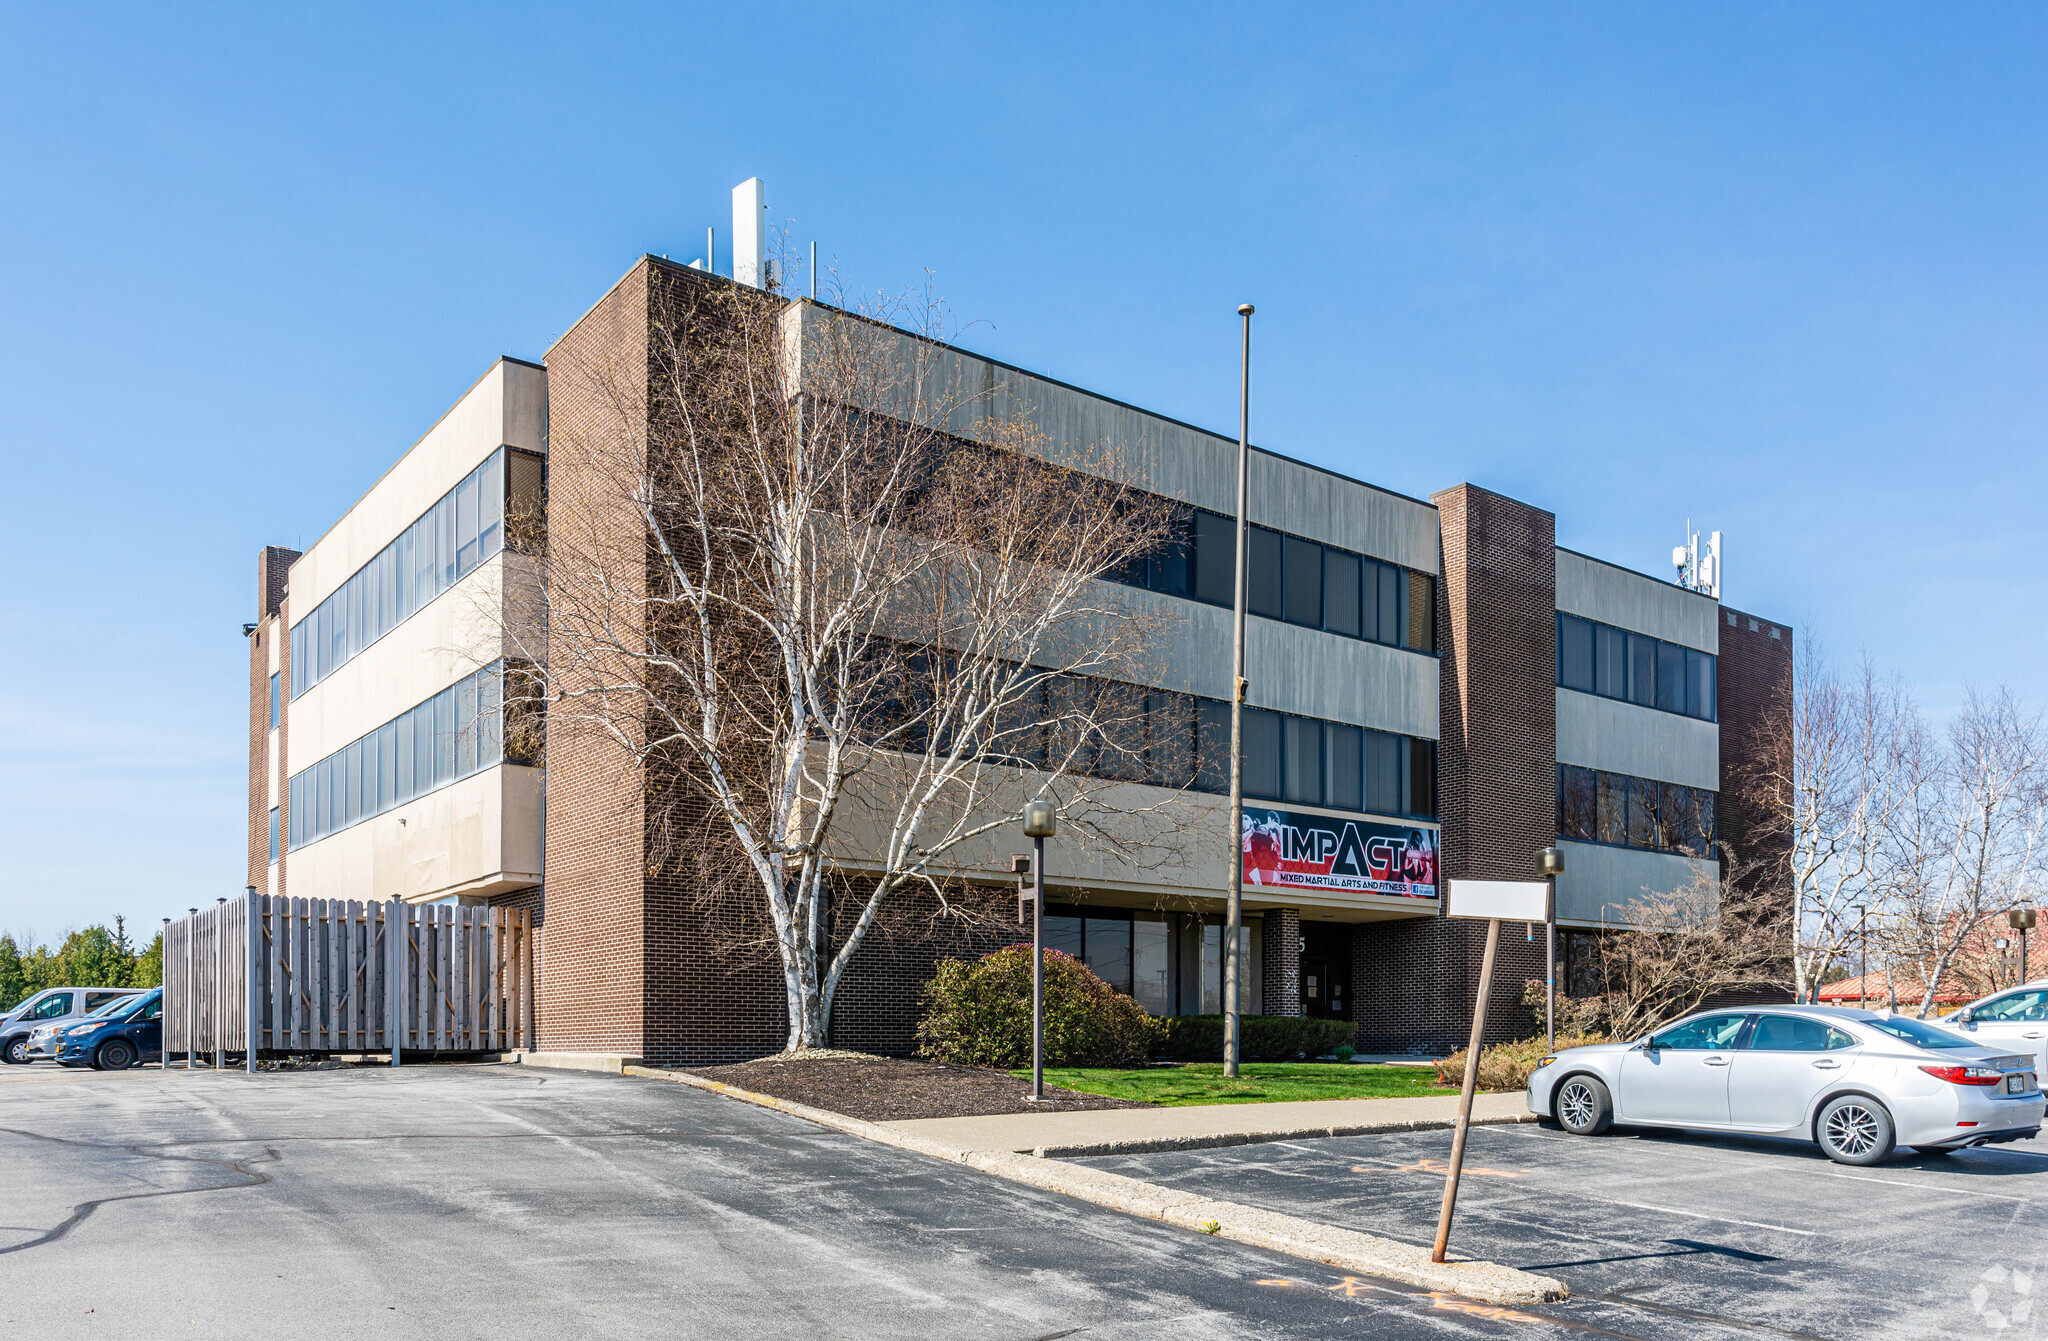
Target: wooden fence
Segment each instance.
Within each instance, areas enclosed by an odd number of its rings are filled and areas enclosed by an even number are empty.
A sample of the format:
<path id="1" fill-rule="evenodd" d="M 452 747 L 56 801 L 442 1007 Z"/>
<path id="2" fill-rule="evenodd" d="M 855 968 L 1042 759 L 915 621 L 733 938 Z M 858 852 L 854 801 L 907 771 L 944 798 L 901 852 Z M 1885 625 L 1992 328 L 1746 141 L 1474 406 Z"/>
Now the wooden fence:
<path id="1" fill-rule="evenodd" d="M 250 1064 L 262 1053 L 372 1052 L 376 1053 L 502 1051 L 530 1047 L 533 1036 L 532 928 L 527 910 L 288 898 L 249 894 L 168 924 L 164 944 L 164 1054 L 210 1054 L 218 1066 L 233 1052 Z"/>

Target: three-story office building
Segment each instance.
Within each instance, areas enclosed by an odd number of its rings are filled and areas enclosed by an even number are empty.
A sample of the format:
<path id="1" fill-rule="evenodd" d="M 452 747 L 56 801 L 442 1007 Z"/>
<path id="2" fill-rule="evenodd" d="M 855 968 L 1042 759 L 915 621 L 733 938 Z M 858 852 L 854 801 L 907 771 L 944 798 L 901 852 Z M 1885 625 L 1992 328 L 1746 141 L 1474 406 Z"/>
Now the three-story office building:
<path id="1" fill-rule="evenodd" d="M 1557 913 L 1567 939 L 1627 925 L 1631 903 L 1713 871 L 1714 841 L 1733 838 L 1721 792 L 1774 737 L 1763 722 L 1790 679 L 1790 631 L 1697 592 L 1555 546 L 1553 514 L 1466 483 L 1415 499 L 1264 450 L 1251 467 L 1246 790 L 1247 1011 L 1353 1019 L 1361 1048 L 1428 1052 L 1459 1041 L 1479 963 L 1474 927 L 1441 916 L 1446 878 L 1528 879 L 1545 845 L 1566 849 Z M 651 862 L 635 808 L 641 782 L 583 743 L 551 745 L 543 778 L 496 711 L 506 665 L 539 652 L 508 611 L 508 566 L 533 562 L 504 548 L 508 515 L 544 513 L 563 477 L 543 482 L 550 429 L 583 439 L 637 431 L 566 370 L 646 366 L 657 286 L 727 282 L 646 256 L 554 345 L 542 366 L 503 358 L 306 553 L 264 550 L 251 654 L 250 882 L 279 894 L 354 899 L 520 901 L 543 926 L 539 1026 L 543 1048 L 693 1062 L 771 1053 L 786 1037 L 779 970 L 738 950 L 679 861 Z M 1051 868 L 1047 936 L 1158 1015 L 1219 1010 L 1229 762 L 1214 747 L 1229 699 L 1235 440 L 950 347 L 949 374 L 990 388 L 991 415 L 1029 415 L 1051 445 L 1112 443 L 1129 483 L 1174 501 L 1178 537 L 1155 558 L 1104 578 L 1172 616 L 1148 709 L 1144 766 L 1117 765 L 1137 800 L 1175 804 L 1188 831 L 1217 839 L 1166 871 L 1097 854 Z M 862 951 L 834 1010 L 834 1042 L 882 1052 L 910 1049 L 920 988 L 939 959 L 994 949 L 1016 934 L 912 918 Z M 1541 940 L 1505 937 L 1495 1031 L 1520 1033 L 1522 980 L 1541 975 Z M 1012 843 L 960 854 L 950 874 L 1004 898 Z M 798 303 L 794 322 L 829 317 Z"/>

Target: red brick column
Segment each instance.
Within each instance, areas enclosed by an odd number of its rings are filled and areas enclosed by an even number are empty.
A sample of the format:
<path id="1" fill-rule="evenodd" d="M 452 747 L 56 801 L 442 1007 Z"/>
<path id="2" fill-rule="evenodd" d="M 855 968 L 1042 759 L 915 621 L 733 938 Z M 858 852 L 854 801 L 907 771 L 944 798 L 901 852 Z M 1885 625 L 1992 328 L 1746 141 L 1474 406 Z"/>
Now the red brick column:
<path id="1" fill-rule="evenodd" d="M 1273 1016 L 1300 1016 L 1304 1013 L 1301 978 L 1301 935 L 1298 909 L 1285 908 L 1266 911 L 1263 915 L 1262 974 L 1262 1013 Z"/>

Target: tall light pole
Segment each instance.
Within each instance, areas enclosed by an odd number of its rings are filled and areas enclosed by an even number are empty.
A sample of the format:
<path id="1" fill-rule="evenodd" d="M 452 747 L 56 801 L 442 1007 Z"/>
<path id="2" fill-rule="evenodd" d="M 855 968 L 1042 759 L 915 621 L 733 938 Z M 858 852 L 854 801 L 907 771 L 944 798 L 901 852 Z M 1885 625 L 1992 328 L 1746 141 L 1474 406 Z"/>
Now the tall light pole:
<path id="1" fill-rule="evenodd" d="M 1029 1098 L 1033 1101 L 1043 1100 L 1043 963 L 1042 923 L 1045 893 L 1044 840 L 1056 833 L 1057 817 L 1052 801 L 1040 799 L 1026 802 L 1023 808 L 1023 826 L 1025 834 L 1033 840 L 1032 875 L 1033 890 L 1032 1043 L 1032 1089 Z"/>
<path id="2" fill-rule="evenodd" d="M 1248 558 L 1246 507 L 1249 453 L 1248 426 L 1249 366 L 1253 304 L 1239 305 L 1242 328 L 1240 434 L 1237 469 L 1230 764 L 1230 854 L 1223 971 L 1223 1071 L 1226 1078 L 1239 1076 L 1240 929 L 1242 920 L 1243 833 L 1242 727 L 1247 688 L 1245 665 Z"/>
<path id="3" fill-rule="evenodd" d="M 2023 983 L 2029 980 L 2028 957 L 2028 932 L 2036 924 L 2037 918 L 2036 910 L 2029 908 L 2009 910 L 2008 917 L 2009 926 L 2020 933 L 2021 959 L 2020 981 Z"/>
<path id="4" fill-rule="evenodd" d="M 1538 861 L 1539 873 L 1545 878 L 1547 886 L 1546 911 L 1546 1051 L 1555 1052 L 1555 995 L 1556 973 L 1555 947 L 1556 903 L 1556 880 L 1565 870 L 1563 852 L 1554 845 L 1541 850 Z"/>

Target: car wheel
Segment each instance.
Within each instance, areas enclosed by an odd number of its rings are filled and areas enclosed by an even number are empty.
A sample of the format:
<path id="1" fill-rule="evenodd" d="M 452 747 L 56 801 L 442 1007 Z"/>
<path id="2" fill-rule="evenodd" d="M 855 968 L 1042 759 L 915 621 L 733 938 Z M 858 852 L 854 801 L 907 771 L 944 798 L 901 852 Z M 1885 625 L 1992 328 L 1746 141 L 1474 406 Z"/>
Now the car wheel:
<path id="1" fill-rule="evenodd" d="M 1823 1108 L 1816 1123 L 1816 1134 L 1819 1144 L 1830 1159 L 1846 1164 L 1860 1166 L 1877 1164 L 1889 1156 L 1894 1148 L 1894 1127 L 1889 1114 L 1881 1104 L 1865 1096 L 1852 1094 L 1837 1098 Z"/>
<path id="2" fill-rule="evenodd" d="M 7 1064 L 18 1065 L 27 1064 L 30 1060 L 27 1051 L 27 1036 L 17 1036 L 7 1040 L 4 1047 L 0 1047 L 0 1059 Z"/>
<path id="3" fill-rule="evenodd" d="M 1612 1124 L 1613 1107 L 1610 1091 L 1599 1078 L 1588 1075 L 1573 1075 L 1561 1083 L 1554 1101 L 1555 1116 L 1562 1127 L 1573 1134 L 1591 1136 L 1603 1134 Z"/>
<path id="4" fill-rule="evenodd" d="M 117 1038 L 109 1041 L 99 1048 L 94 1060 L 95 1067 L 100 1070 L 113 1071 L 127 1069 L 135 1064 L 138 1055 L 135 1046 L 126 1039 Z"/>

